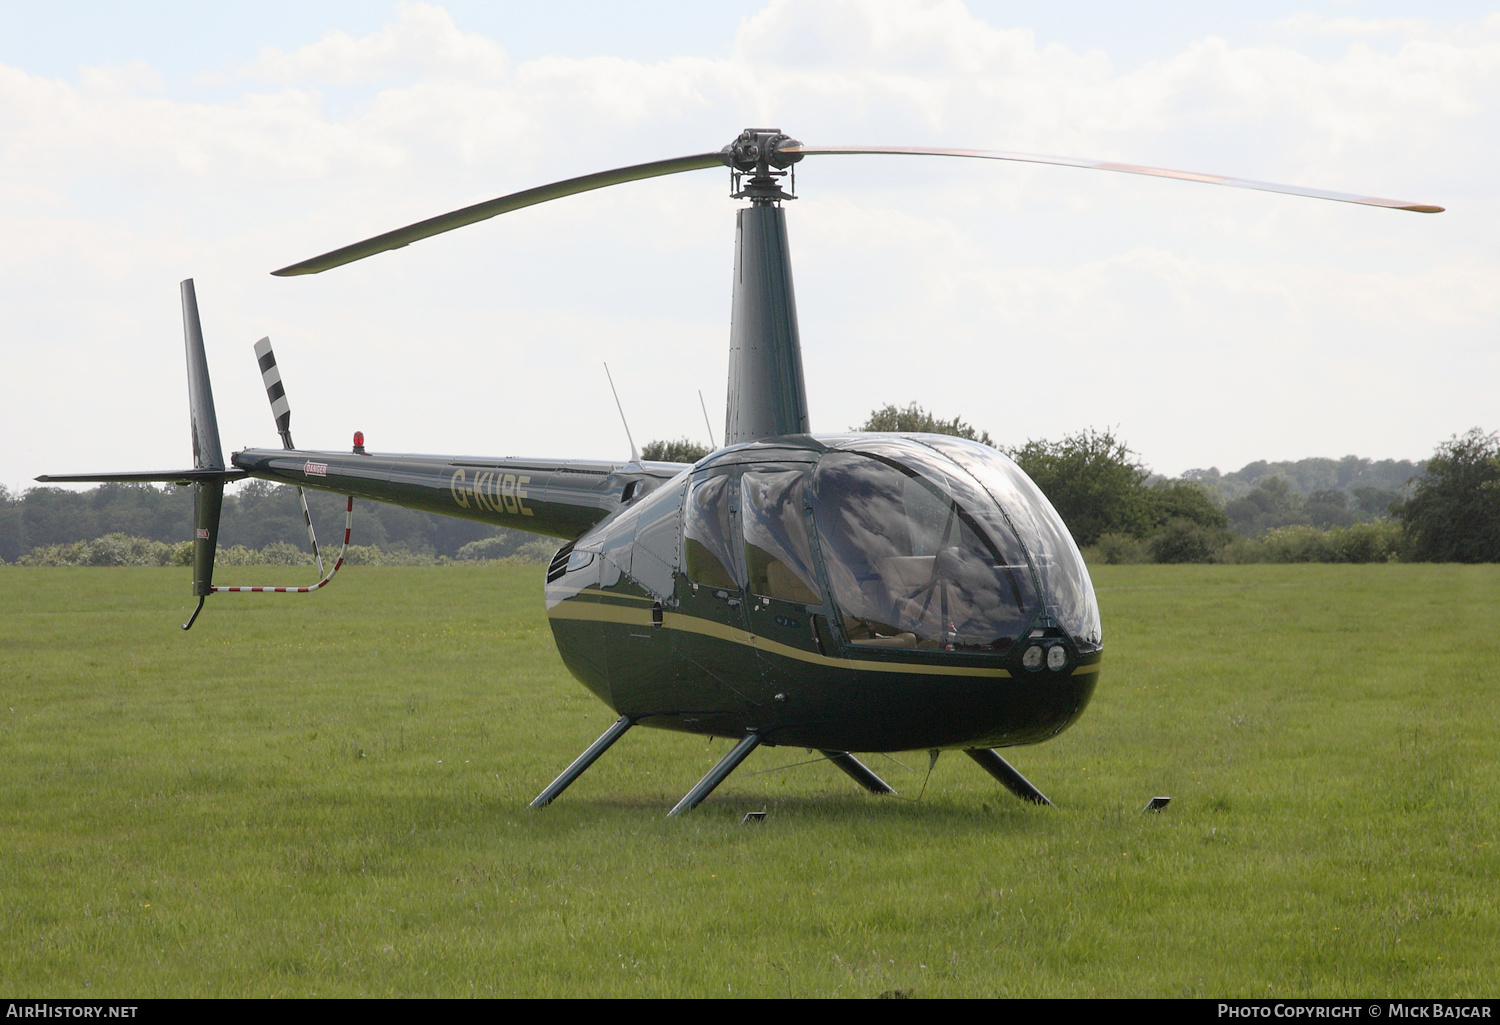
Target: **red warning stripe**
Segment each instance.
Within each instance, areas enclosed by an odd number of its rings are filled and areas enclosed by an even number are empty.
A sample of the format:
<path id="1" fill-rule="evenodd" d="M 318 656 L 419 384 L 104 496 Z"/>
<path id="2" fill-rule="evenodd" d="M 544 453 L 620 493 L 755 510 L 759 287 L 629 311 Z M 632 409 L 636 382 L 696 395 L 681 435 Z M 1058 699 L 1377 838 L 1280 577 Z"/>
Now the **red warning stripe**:
<path id="1" fill-rule="evenodd" d="M 353 497 L 349 495 L 346 513 L 346 526 L 343 545 L 338 558 L 333 566 L 322 579 L 312 585 L 295 587 L 281 586 L 213 586 L 213 592 L 220 593 L 260 592 L 267 593 L 311 593 L 327 585 L 343 564 L 345 553 L 349 544 L 352 528 Z"/>

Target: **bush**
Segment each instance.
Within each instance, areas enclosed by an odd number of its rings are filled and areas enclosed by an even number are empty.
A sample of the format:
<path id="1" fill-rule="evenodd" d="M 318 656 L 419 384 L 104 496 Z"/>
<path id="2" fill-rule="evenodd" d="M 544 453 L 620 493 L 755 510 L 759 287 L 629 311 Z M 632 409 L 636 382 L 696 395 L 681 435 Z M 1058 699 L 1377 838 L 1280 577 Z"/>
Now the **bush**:
<path id="1" fill-rule="evenodd" d="M 513 537 L 497 536 L 468 543 L 459 548 L 455 557 L 457 561 L 493 561 L 514 555 L 523 545 L 533 543 L 528 540 L 518 545 Z"/>
<path id="2" fill-rule="evenodd" d="M 510 557 L 511 561 L 526 564 L 548 564 L 560 545 L 558 541 L 548 538 L 539 538 L 523 545 Z"/>
<path id="3" fill-rule="evenodd" d="M 517 546 L 510 537 L 495 537 L 469 543 L 458 549 L 457 561 L 474 561 L 491 562 L 502 561 L 508 564 L 544 564 L 550 561 L 560 542 L 547 538 L 532 538 Z"/>
<path id="4" fill-rule="evenodd" d="M 1341 536 L 1340 547 L 1346 561 L 1353 563 L 1367 563 L 1396 561 L 1402 548 L 1403 536 L 1399 524 L 1388 520 L 1380 520 L 1372 523 L 1357 524 L 1344 528 L 1337 528 L 1331 532 Z"/>
<path id="5" fill-rule="evenodd" d="M 1294 563 L 1309 562 L 1332 563 L 1366 563 L 1395 561 L 1402 546 L 1402 532 L 1398 525 L 1390 521 L 1377 522 L 1322 530 L 1306 525 L 1289 526 L 1269 531 L 1258 539 L 1236 541 L 1223 550 L 1222 561 L 1241 563 Z"/>
<path id="6" fill-rule="evenodd" d="M 1270 530 L 1259 541 L 1265 557 L 1260 561 L 1276 563 L 1334 562 L 1344 561 L 1329 532 L 1306 525 L 1296 525 Z"/>
<path id="7" fill-rule="evenodd" d="M 1201 524 L 1185 518 L 1177 517 L 1168 521 L 1164 528 L 1146 542 L 1153 560 L 1160 563 L 1205 563 L 1218 561 L 1218 556 L 1225 546 L 1227 539 L 1223 530 Z"/>
<path id="8" fill-rule="evenodd" d="M 1152 562 L 1152 555 L 1146 542 L 1129 534 L 1115 532 L 1102 535 L 1098 540 L 1097 551 L 1099 557 L 1105 564 L 1139 564 Z"/>
<path id="9" fill-rule="evenodd" d="M 248 548 L 244 545 L 220 546 L 216 551 L 215 562 L 216 566 L 222 566 L 235 567 L 240 566 L 263 565 L 265 561 L 259 550 Z"/>
<path id="10" fill-rule="evenodd" d="M 364 546 L 350 544 L 345 551 L 344 560 L 346 565 L 391 566 L 406 566 L 433 565 L 450 561 L 444 557 L 441 561 L 429 552 L 411 550 L 404 547 L 392 547 L 383 549 L 374 545 Z"/>
<path id="11" fill-rule="evenodd" d="M 26 566 L 166 566 L 174 564 L 175 546 L 143 538 L 114 533 L 93 540 L 39 547 L 16 559 L 16 564 Z"/>
<path id="12" fill-rule="evenodd" d="M 271 565 L 308 565 L 316 563 L 314 557 L 309 553 L 304 552 L 295 545 L 284 541 L 276 541 L 268 544 L 261 549 L 261 554 L 265 563 Z"/>

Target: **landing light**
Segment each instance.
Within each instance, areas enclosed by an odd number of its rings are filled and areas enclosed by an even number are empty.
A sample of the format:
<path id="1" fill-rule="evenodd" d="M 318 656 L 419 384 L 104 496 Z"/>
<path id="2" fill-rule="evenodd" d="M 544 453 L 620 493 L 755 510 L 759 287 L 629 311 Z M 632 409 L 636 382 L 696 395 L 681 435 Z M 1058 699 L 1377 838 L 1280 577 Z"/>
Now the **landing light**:
<path id="1" fill-rule="evenodd" d="M 1024 652 L 1022 659 L 1022 663 L 1025 668 L 1029 670 L 1037 670 L 1042 667 L 1044 657 L 1042 648 L 1038 646 L 1033 645 Z"/>
<path id="2" fill-rule="evenodd" d="M 1067 654 L 1065 649 L 1061 645 L 1051 647 L 1047 653 L 1047 664 L 1049 669 L 1055 671 L 1061 670 L 1067 664 Z"/>

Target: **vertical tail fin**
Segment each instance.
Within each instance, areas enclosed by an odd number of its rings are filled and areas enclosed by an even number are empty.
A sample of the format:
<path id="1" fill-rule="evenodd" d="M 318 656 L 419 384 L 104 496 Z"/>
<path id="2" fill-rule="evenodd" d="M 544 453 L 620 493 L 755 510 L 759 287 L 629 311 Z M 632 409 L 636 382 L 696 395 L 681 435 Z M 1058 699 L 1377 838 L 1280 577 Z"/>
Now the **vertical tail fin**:
<path id="1" fill-rule="evenodd" d="M 220 443 L 193 280 L 187 279 L 181 282 L 181 290 L 190 404 L 192 440 L 195 468 L 221 470 L 225 468 Z"/>
<path id="2" fill-rule="evenodd" d="M 225 470 L 212 394 L 193 279 L 186 279 L 180 285 L 183 315 L 190 409 L 190 420 L 195 470 Z M 204 598 L 212 592 L 212 582 L 224 488 L 223 480 L 195 482 L 194 581 L 193 592 L 199 599 L 198 608 L 183 629 L 189 628 L 201 610 Z"/>

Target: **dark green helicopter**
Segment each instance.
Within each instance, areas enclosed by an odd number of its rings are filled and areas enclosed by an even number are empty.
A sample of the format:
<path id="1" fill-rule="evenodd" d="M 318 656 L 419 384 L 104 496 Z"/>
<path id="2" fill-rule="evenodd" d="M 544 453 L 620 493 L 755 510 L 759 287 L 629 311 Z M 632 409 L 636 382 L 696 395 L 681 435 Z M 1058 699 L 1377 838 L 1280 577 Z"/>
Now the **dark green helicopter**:
<path id="1" fill-rule="evenodd" d="M 634 724 L 735 739 L 736 745 L 671 811 L 672 816 L 695 807 L 760 744 L 815 748 L 870 792 L 893 790 L 850 752 L 961 749 L 1021 799 L 1051 802 L 992 749 L 1049 740 L 1079 718 L 1097 685 L 1103 650 L 1100 617 L 1090 578 L 1077 546 L 1049 501 L 1011 460 L 988 446 L 940 434 L 811 434 L 783 202 L 796 197 L 794 165 L 806 156 L 850 153 L 963 156 L 1112 170 L 1431 213 L 1439 207 L 1133 165 L 989 151 L 904 147 L 809 147 L 773 129 L 749 129 L 721 150 L 596 173 L 504 196 L 386 233 L 274 272 L 281 276 L 316 273 L 513 210 L 614 184 L 727 165 L 738 210 L 725 446 L 695 463 L 571 461 L 370 454 L 357 434 L 353 452 L 298 450 L 291 443 L 289 407 L 268 339 L 255 346 L 283 446 L 222 455 L 192 280 L 182 282 L 194 463 L 192 470 L 38 477 L 40 481 L 176 481 L 195 486 L 194 593 L 199 611 L 214 587 L 213 570 L 224 485 L 252 477 L 384 502 L 553 536 L 564 541 L 546 570 L 545 601 L 558 649 L 570 671 L 621 717 L 531 803 L 548 805 Z"/>

